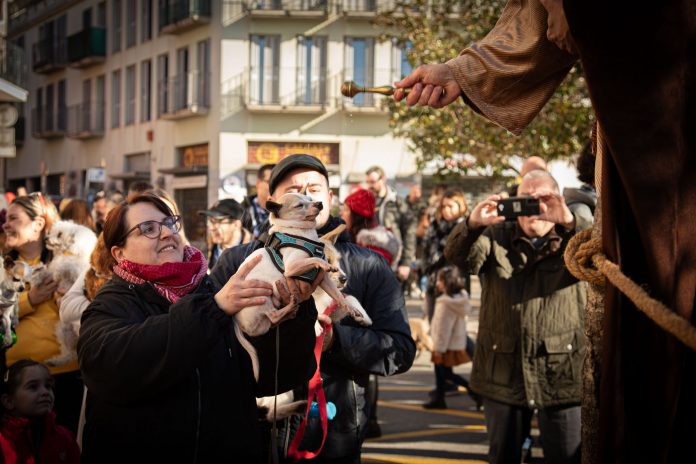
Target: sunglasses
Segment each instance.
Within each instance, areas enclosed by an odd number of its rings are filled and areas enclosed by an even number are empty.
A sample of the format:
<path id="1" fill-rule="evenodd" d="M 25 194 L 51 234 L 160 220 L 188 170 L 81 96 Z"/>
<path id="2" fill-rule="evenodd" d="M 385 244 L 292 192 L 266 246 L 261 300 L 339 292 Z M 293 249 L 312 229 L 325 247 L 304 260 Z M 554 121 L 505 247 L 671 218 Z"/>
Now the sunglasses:
<path id="1" fill-rule="evenodd" d="M 163 226 L 170 230 L 173 234 L 177 234 L 181 229 L 181 216 L 169 216 L 160 221 L 145 221 L 133 227 L 124 234 L 122 240 L 125 240 L 134 230 L 138 229 L 141 235 L 151 239 L 156 239 L 160 237 L 162 228 Z"/>

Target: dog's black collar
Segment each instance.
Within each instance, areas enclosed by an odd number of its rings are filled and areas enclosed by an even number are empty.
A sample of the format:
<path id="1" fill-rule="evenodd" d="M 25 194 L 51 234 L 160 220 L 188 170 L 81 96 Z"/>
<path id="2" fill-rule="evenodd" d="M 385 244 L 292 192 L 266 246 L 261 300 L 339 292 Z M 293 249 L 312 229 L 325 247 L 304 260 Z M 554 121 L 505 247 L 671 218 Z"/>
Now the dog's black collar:
<path id="1" fill-rule="evenodd" d="M 281 273 L 285 272 L 282 256 L 279 251 L 285 247 L 293 247 L 307 252 L 312 257 L 317 257 L 321 259 L 325 259 L 324 244 L 304 237 L 279 232 L 275 232 L 268 237 L 265 248 L 271 258 L 271 260 L 275 266 Z M 314 268 L 309 271 L 296 278 L 307 282 L 312 283 L 318 274 L 318 269 Z"/>

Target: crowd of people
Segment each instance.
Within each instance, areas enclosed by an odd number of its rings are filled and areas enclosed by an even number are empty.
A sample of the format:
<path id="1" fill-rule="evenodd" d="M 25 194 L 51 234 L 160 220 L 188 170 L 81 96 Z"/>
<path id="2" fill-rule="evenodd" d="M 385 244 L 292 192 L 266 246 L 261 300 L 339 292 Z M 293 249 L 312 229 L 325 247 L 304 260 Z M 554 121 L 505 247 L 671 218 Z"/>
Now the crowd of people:
<path id="1" fill-rule="evenodd" d="M 377 417 L 378 377 L 405 373 L 414 361 L 416 350 L 409 328 L 404 295 L 423 289 L 425 319 L 429 321 L 435 387 L 424 408 L 446 408 L 445 393 L 451 384 L 465 386 L 476 408 L 484 410 L 491 463 L 521 462 L 522 442 L 529 437 L 532 418 L 536 413 L 547 463 L 578 463 L 580 459 L 580 367 L 584 356 L 583 315 L 587 288 L 566 270 L 562 255 L 571 237 L 591 225 L 594 199 L 591 186 L 563 193 L 541 160 L 531 156 L 511 192 L 493 193 L 471 207 L 463 190 L 438 186 L 426 203 L 419 185 L 402 198 L 388 183 L 385 171 L 377 165 L 365 171 L 364 185 L 344 197 L 340 217 L 329 214 L 335 202 L 326 167 L 311 155 L 295 154 L 258 170 L 256 193 L 242 203 L 226 198 L 201 211 L 208 223 L 208 257 L 187 242 L 176 203 L 165 192 L 148 185 L 134 185 L 129 193 L 97 195 L 92 206 L 77 198 L 57 207 L 39 192 L 15 197 L 7 206 L 3 227 L 3 251 L 26 275 L 24 290 L 18 291 L 16 341 L 4 338 L 0 433 L 3 456 L 11 462 L 268 462 L 292 462 L 291 443 L 305 450 L 321 450 L 315 462 L 359 463 L 363 439 L 381 434 Z M 423 66 L 397 85 L 412 91 L 394 95 L 408 103 L 441 107 L 463 96 L 468 105 L 516 133 L 534 117 L 574 60 L 566 35 L 545 34 L 534 53 L 550 57 L 554 68 L 540 71 L 548 85 L 526 86 L 529 95 L 518 95 L 527 112 L 508 113 L 506 105 L 488 106 L 508 84 L 497 69 L 471 73 L 484 48 L 497 57 L 500 34 L 513 36 L 521 49 L 530 38 L 510 11 L 489 35 L 447 64 Z M 315 218 L 318 237 L 333 235 L 347 281 L 342 291 L 358 300 L 373 322 L 368 327 L 347 319 L 338 325 L 316 307 L 312 294 L 326 277 L 322 269 L 309 279 L 282 278 L 274 283 L 247 277 L 263 257 L 252 253 L 272 242 L 268 202 L 290 192 L 310 196 L 318 212 Z M 56 259 L 44 239 L 58 221 L 73 221 L 98 236 L 86 268 L 67 292 L 60 291 L 55 276 L 43 271 Z M 260 420 L 256 398 L 290 391 L 295 399 L 311 400 L 308 384 L 318 370 L 325 396 L 338 411 L 329 424 L 295 414 L 272 423 Z M 234 316 L 243 309 L 271 303 L 276 308 L 292 308 L 292 315 L 257 337 L 236 334 Z M 510 219 L 498 213 L 499 203 L 510 195 L 538 199 L 539 212 Z M 470 275 L 481 281 L 481 301 L 475 342 L 466 329 L 471 310 Z M 56 365 L 67 344 L 56 328 L 65 322 L 79 333 L 73 359 Z M 557 14 L 552 0 L 529 5 L 545 33 L 547 12 Z M 454 367 L 473 361 L 470 380 L 454 372 Z M 323 342 L 315 347 L 317 320 L 323 325 Z M 258 373 L 253 367 L 250 348 L 258 358 Z M 513 76 L 535 68 L 518 66 Z"/>
<path id="2" fill-rule="evenodd" d="M 76 462 L 114 462 L 127 459 L 134 448 L 150 460 L 218 462 L 233 454 L 254 463 L 275 455 L 285 463 L 289 443 L 303 418 L 296 414 L 273 424 L 258 421 L 256 397 L 292 390 L 296 398 L 307 397 L 316 320 L 327 321 L 310 298 L 324 273 L 312 282 L 285 283 L 284 288 L 294 290 L 297 307 L 293 317 L 277 326 L 279 331 L 248 339 L 259 355 L 261 374 L 254 379 L 248 354 L 235 337 L 233 317 L 240 309 L 272 299 L 277 308 L 287 305 L 290 291 L 279 293 L 270 283 L 244 278 L 256 264 L 242 261 L 269 240 L 269 216 L 258 211 L 270 199 L 292 192 L 305 194 L 324 205 L 316 220 L 318 236 L 338 233 L 335 245 L 348 281 L 344 292 L 357 298 L 374 322 L 368 328 L 348 321 L 332 327 L 322 348 L 320 369 L 326 396 L 341 413 L 329 423 L 320 462 L 359 462 L 363 439 L 381 435 L 377 413 L 378 377 L 406 372 L 414 361 L 415 347 L 410 333 L 404 298 L 423 282 L 423 317 L 429 322 L 435 386 L 423 408 L 445 409 L 447 390 L 464 386 L 476 409 L 485 409 L 493 462 L 511 462 L 519 458 L 519 441 L 528 436 L 532 412 L 538 410 L 541 433 L 548 436 L 561 427 L 567 437 L 543 441 L 545 453 L 563 461 L 578 448 L 579 432 L 579 364 L 583 355 L 582 328 L 583 285 L 570 278 L 560 256 L 569 236 L 588 225 L 586 208 L 594 206 L 576 191 L 567 205 L 554 179 L 536 159 L 529 159 L 523 181 L 513 188 L 513 195 L 537 197 L 543 206 L 538 217 L 506 221 L 494 211 L 496 202 L 508 194 L 491 195 L 470 209 L 463 190 L 439 185 L 424 202 L 419 185 L 402 198 L 387 184 L 385 172 L 376 165 L 365 172 L 365 187 L 355 187 L 344 199 L 338 216 L 329 215 L 335 201 L 324 164 L 310 155 L 293 155 L 259 170 L 256 194 L 242 203 L 226 198 L 199 212 L 208 222 L 208 257 L 187 243 L 177 205 L 167 193 L 148 184 L 133 185 L 127 194 L 98 195 L 91 206 L 80 198 L 62 202 L 58 207 L 38 192 L 16 197 L 8 207 L 3 225 L 5 253 L 32 271 L 50 265 L 53 256 L 44 239 L 57 221 L 72 221 L 99 235 L 86 268 L 67 292 L 61 293 L 49 272 L 41 281 L 29 280 L 18 298 L 19 322 L 15 327 L 17 342 L 4 350 L 3 424 L 0 428 L 3 451 L 39 455 L 42 462 L 56 462 L 46 455 L 59 450 Z M 63 348 L 55 327 L 61 323 L 72 324 L 80 337 L 71 362 L 56 366 L 49 363 Z M 478 335 L 468 333 L 471 275 L 481 278 L 482 292 Z M 314 449 L 323 437 L 320 422 L 309 421 L 300 448 Z M 27 445 L 21 428 L 34 430 L 38 423 L 45 431 L 34 448 Z M 474 361 L 471 381 L 453 371 L 455 367 Z M 29 383 L 33 395 L 20 401 L 14 399 Z M 542 347 L 534 357 L 520 356 L 529 346 Z M 276 353 L 293 353 L 280 363 Z"/>

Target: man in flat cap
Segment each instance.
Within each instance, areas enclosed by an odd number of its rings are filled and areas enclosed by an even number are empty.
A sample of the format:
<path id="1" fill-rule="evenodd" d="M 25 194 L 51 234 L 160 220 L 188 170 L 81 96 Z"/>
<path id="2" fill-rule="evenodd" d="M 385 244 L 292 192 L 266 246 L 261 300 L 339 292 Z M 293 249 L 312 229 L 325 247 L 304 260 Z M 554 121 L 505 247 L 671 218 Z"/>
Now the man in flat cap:
<path id="1" fill-rule="evenodd" d="M 316 459 L 323 463 L 359 463 L 361 449 L 371 405 L 365 398 L 369 374 L 386 376 L 401 373 L 409 369 L 415 356 L 415 346 L 410 334 L 401 286 L 383 258 L 376 253 L 351 243 L 347 232 L 342 231 L 335 245 L 341 255 L 340 266 L 348 277 L 348 283 L 343 292 L 357 298 L 372 319 L 374 325 L 364 328 L 348 317 L 327 333 L 321 360 L 321 373 L 326 399 L 336 405 L 337 415 L 328 425 L 328 432 L 322 453 Z M 301 192 L 324 204 L 317 220 L 317 233 L 321 236 L 332 231 L 341 224 L 341 220 L 329 215 L 333 193 L 329 190 L 327 169 L 317 158 L 304 154 L 295 154 L 282 159 L 272 171 L 269 183 L 271 198 L 277 198 L 289 192 Z M 263 245 L 261 240 L 233 248 L 224 252 L 210 275 L 216 285 L 221 286 L 233 275 L 246 256 Z M 312 298 L 301 305 L 296 317 L 280 324 L 280 339 L 291 337 L 289 331 L 317 318 Z M 309 421 L 299 449 L 318 449 L 323 434 L 319 421 Z M 286 436 L 291 441 L 301 418 L 294 416 L 280 424 L 278 446 L 280 455 L 287 449 Z M 284 363 L 292 363 L 292 353 L 281 352 L 280 370 L 287 369 Z M 295 398 L 307 396 L 306 384 L 295 386 Z M 262 356 L 261 361 L 262 378 L 264 369 L 273 370 L 276 366 Z M 305 345 L 306 332 L 298 329 L 294 332 L 299 337 L 298 342 Z M 319 315 L 324 322 L 327 317 Z"/>

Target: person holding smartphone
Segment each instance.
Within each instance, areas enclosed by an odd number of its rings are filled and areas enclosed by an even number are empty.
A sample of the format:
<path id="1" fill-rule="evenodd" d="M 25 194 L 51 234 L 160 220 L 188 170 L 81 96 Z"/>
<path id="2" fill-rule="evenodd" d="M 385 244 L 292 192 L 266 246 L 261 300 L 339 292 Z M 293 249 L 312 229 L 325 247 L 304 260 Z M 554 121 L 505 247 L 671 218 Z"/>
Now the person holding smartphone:
<path id="1" fill-rule="evenodd" d="M 444 252 L 448 262 L 483 277 L 476 354 L 474 358 L 470 384 L 473 391 L 482 396 L 490 443 L 489 462 L 494 463 L 521 462 L 522 441 L 528 436 L 532 417 L 537 412 L 545 459 L 550 463 L 580 463 L 580 438 L 581 366 L 584 354 L 583 314 L 586 298 L 585 283 L 577 281 L 567 270 L 563 261 L 563 253 L 569 240 L 577 231 L 590 225 L 576 218 L 566 205 L 554 178 L 547 171 L 534 170 L 524 176 L 516 196 L 539 199 L 538 215 L 509 218 L 498 214 L 498 203 L 504 197 L 494 194 L 475 206 L 468 219 L 454 228 L 447 241 Z"/>

